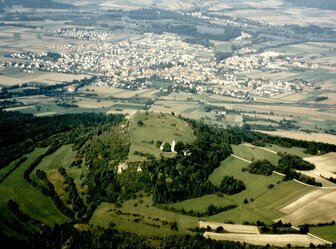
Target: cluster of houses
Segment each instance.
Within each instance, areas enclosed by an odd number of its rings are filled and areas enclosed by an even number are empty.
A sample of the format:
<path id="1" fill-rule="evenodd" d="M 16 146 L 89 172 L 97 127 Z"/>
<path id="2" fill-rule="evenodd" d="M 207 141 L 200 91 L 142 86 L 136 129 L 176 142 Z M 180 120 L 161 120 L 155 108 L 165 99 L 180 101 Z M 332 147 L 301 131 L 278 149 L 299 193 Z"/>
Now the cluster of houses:
<path id="1" fill-rule="evenodd" d="M 303 60 L 295 56 L 288 56 L 284 57 L 278 53 L 269 51 L 262 53 L 257 53 L 248 51 L 249 54 L 232 56 L 220 62 L 219 67 L 227 71 L 235 73 L 244 72 L 249 72 L 255 70 L 268 70 L 277 69 L 287 71 L 294 67 L 305 68 L 309 68 L 314 69 L 318 67 L 318 64 L 312 63 L 308 63 Z"/>
<path id="2" fill-rule="evenodd" d="M 2 66 L 14 67 L 27 72 L 43 71 L 78 74 L 82 73 L 96 75 L 97 79 L 94 84 L 100 86 L 110 86 L 127 89 L 140 89 L 152 87 L 152 82 L 169 82 L 174 88 L 191 89 L 199 93 L 209 92 L 238 98 L 251 99 L 251 95 L 270 97 L 288 91 L 300 91 L 306 87 L 315 88 L 319 85 L 301 81 L 276 81 L 269 79 L 237 79 L 236 74 L 242 72 L 247 72 L 252 70 L 268 68 L 284 68 L 286 64 L 291 64 L 298 62 L 293 58 L 285 58 L 273 52 L 267 52 L 260 54 L 255 53 L 242 55 L 234 55 L 218 63 L 216 62 L 214 49 L 195 44 L 186 43 L 180 38 L 174 35 L 168 34 L 159 35 L 150 33 L 145 34 L 143 38 L 135 40 L 127 40 L 115 43 L 102 41 L 107 34 L 91 31 L 86 31 L 70 29 L 56 31 L 64 37 L 93 40 L 93 42 L 85 43 L 78 45 L 72 43 L 51 47 L 52 51 L 41 53 L 28 52 L 11 54 L 11 57 L 18 60 L 10 62 L 2 62 Z M 244 34 L 242 38 L 247 38 L 248 34 Z"/>
<path id="3" fill-rule="evenodd" d="M 75 28 L 64 28 L 62 29 L 58 29 L 50 33 L 49 35 L 54 37 L 58 37 L 70 39 L 86 40 L 97 41 L 105 41 L 111 38 L 111 33 L 107 32 L 99 32 L 92 30 L 81 29 Z"/>

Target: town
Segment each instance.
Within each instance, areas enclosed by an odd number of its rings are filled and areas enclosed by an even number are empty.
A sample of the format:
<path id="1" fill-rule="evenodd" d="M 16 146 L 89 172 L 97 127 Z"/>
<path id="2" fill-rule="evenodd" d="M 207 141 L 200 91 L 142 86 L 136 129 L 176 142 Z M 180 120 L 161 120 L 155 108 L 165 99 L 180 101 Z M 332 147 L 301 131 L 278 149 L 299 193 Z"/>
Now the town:
<path id="1" fill-rule="evenodd" d="M 220 61 L 216 61 L 216 52 L 214 48 L 209 48 L 196 44 L 185 43 L 179 36 L 167 33 L 161 34 L 145 33 L 142 38 L 117 42 L 108 41 L 109 34 L 90 30 L 67 29 L 65 30 L 57 30 L 52 34 L 58 37 L 92 41 L 78 45 L 71 43 L 63 45 L 46 47 L 47 52 L 41 53 L 30 52 L 9 54 L 9 57 L 18 61 L 2 62 L 0 65 L 7 67 L 13 67 L 24 72 L 33 73 L 37 71 L 94 75 L 98 77 L 92 84 L 99 86 L 108 86 L 132 90 L 151 88 L 156 81 L 170 83 L 172 90 L 180 90 L 198 93 L 211 93 L 249 100 L 254 100 L 255 96 L 270 97 L 287 92 L 300 92 L 305 89 L 320 89 L 318 83 L 298 79 L 285 81 L 262 78 L 253 79 L 237 77 L 240 72 L 281 70 L 287 71 L 293 68 L 318 68 L 317 64 L 307 63 L 300 58 L 282 55 L 271 51 L 261 53 L 245 48 L 246 53 L 233 55 Z M 239 39 L 248 39 L 249 35 L 244 33 Z"/>

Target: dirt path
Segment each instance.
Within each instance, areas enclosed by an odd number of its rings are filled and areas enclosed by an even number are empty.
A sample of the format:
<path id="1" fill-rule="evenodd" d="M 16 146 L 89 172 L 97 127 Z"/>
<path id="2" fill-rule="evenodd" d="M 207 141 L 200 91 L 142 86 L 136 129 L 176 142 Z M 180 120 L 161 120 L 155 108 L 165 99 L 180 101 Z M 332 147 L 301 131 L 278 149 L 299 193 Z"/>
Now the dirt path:
<path id="1" fill-rule="evenodd" d="M 248 163 L 253 163 L 250 161 L 240 157 L 233 154 L 230 155 L 240 160 L 244 161 Z"/>
<path id="2" fill-rule="evenodd" d="M 258 148 L 272 153 L 275 154 L 277 154 L 277 152 L 264 147 L 261 147 L 246 143 L 243 143 L 242 145 L 250 147 Z"/>

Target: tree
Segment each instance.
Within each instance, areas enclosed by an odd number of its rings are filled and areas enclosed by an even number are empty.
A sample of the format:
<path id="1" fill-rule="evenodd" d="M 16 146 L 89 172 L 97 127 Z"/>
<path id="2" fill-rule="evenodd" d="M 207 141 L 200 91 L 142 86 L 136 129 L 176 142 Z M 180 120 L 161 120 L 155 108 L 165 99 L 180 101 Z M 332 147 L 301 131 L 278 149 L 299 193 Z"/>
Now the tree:
<path id="1" fill-rule="evenodd" d="M 171 230 L 176 231 L 178 231 L 178 226 L 177 222 L 172 222 L 170 226 Z"/>
<path id="2" fill-rule="evenodd" d="M 175 144 L 175 149 L 174 147 L 175 150 L 178 154 L 183 152 L 185 148 L 185 146 L 183 142 L 179 141 Z"/>
<path id="3" fill-rule="evenodd" d="M 209 216 L 213 215 L 217 213 L 217 208 L 212 204 L 211 203 L 208 207 L 207 211 Z"/>
<path id="4" fill-rule="evenodd" d="M 165 152 L 171 152 L 171 145 L 168 143 L 164 143 L 162 151 Z"/>
<path id="5" fill-rule="evenodd" d="M 230 195 L 238 193 L 246 189 L 246 187 L 243 181 L 236 179 L 232 176 L 224 176 L 224 178 L 222 180 L 219 188 L 221 192 L 225 193 Z"/>
<path id="6" fill-rule="evenodd" d="M 137 123 L 138 126 L 144 126 L 144 122 L 141 120 L 140 119 Z"/>
<path id="7" fill-rule="evenodd" d="M 266 160 L 258 160 L 251 163 L 245 170 L 250 173 L 255 174 L 270 176 L 275 168 L 275 166 L 271 164 L 268 160 L 264 159 Z"/>
<path id="8" fill-rule="evenodd" d="M 157 140 L 155 144 L 157 146 L 155 147 L 159 149 L 161 147 L 162 143 L 162 142 L 163 141 Z"/>
<path id="9" fill-rule="evenodd" d="M 217 227 L 215 231 L 217 232 L 215 233 L 223 233 L 224 232 L 224 228 L 222 226 L 218 226 L 220 227 Z"/>

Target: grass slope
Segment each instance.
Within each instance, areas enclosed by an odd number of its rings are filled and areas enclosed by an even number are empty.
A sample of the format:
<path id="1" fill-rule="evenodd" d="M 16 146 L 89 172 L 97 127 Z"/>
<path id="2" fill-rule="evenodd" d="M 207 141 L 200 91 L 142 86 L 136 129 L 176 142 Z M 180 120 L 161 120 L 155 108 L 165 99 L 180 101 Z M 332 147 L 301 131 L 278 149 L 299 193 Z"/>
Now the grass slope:
<path id="1" fill-rule="evenodd" d="M 15 167 L 16 162 L 17 162 L 21 159 L 17 159 L 17 160 L 12 161 L 10 164 L 5 167 L 0 169 L 0 182 L 2 182 L 7 176 Z"/>
<path id="2" fill-rule="evenodd" d="M 279 218 L 284 214 L 278 210 L 287 204 L 313 190 L 309 187 L 304 186 L 293 181 L 282 182 L 283 177 L 275 174 L 267 176 L 251 174 L 242 172 L 242 168 L 247 167 L 248 163 L 233 157 L 230 157 L 222 162 L 221 166 L 214 170 L 209 179 L 214 185 L 218 186 L 224 176 L 231 175 L 238 179 L 242 180 L 246 185 L 246 189 L 240 193 L 230 196 L 225 197 L 240 206 L 235 209 L 220 213 L 216 215 L 209 217 L 209 220 L 221 222 L 229 221 L 233 221 L 237 223 L 241 223 L 246 221 L 251 222 L 256 222 L 258 219 L 269 223 L 275 219 Z M 248 204 L 243 204 L 245 199 L 249 200 Z M 270 184 L 274 185 L 274 188 L 268 189 Z M 259 149 L 255 151 L 259 152 Z"/>
<path id="3" fill-rule="evenodd" d="M 336 225 L 329 225 L 327 226 L 321 226 L 313 227 L 309 227 L 310 233 L 312 233 L 312 234 L 320 237 L 331 242 L 336 243 Z"/>
<path id="4" fill-rule="evenodd" d="M 309 154 L 304 153 L 304 148 L 295 147 L 289 148 L 281 147 L 277 145 L 274 145 L 270 146 L 266 146 L 266 148 L 277 152 L 285 152 L 289 154 L 296 155 L 302 157 L 306 157 L 311 155 Z"/>
<path id="5" fill-rule="evenodd" d="M 18 202 L 21 210 L 29 215 L 33 218 L 41 221 L 46 224 L 51 225 L 63 223 L 70 220 L 60 212 L 56 207 L 51 199 L 45 196 L 39 191 L 28 183 L 23 179 L 23 175 L 25 171 L 29 166 L 37 157 L 45 152 L 46 148 L 38 148 L 31 153 L 27 155 L 28 159 L 5 179 L 0 185 L 0 206 L 4 206 L 10 198 Z"/>
<path id="6" fill-rule="evenodd" d="M 232 145 L 232 148 L 235 155 L 245 159 L 251 161 L 266 159 L 272 163 L 272 164 L 277 165 L 278 159 L 281 158 L 277 155 L 261 148 L 249 146 L 244 144 L 239 144 L 241 145 Z"/>
<path id="7" fill-rule="evenodd" d="M 66 206 L 70 207 L 67 201 L 69 193 L 66 192 L 65 188 L 64 179 L 62 175 L 58 171 L 59 167 L 64 167 L 66 170 L 66 174 L 74 179 L 77 189 L 82 196 L 85 195 L 85 187 L 81 186 L 84 177 L 80 177 L 83 175 L 84 176 L 88 173 L 88 169 L 83 167 L 80 168 L 76 167 L 69 167 L 75 159 L 76 151 L 72 151 L 72 144 L 68 144 L 60 147 L 57 151 L 50 155 L 46 156 L 36 168 L 33 172 L 31 176 L 35 181 L 41 183 L 39 184 L 44 184 L 36 177 L 35 172 L 38 169 L 45 171 L 47 175 L 49 180 L 54 186 L 57 193 Z"/>
<path id="8" fill-rule="evenodd" d="M 209 205 L 211 204 L 217 207 L 224 207 L 230 205 L 235 204 L 235 201 L 232 200 L 226 197 L 227 196 L 220 197 L 214 194 L 212 195 L 208 195 L 197 198 L 187 200 L 172 204 L 167 205 L 168 207 L 172 207 L 176 209 L 181 210 L 183 209 L 187 211 L 192 210 L 196 212 L 206 212 L 208 208 Z"/>
<path id="9" fill-rule="evenodd" d="M 36 182 L 41 185 L 45 185 L 45 183 L 39 179 L 38 179 L 36 175 L 36 171 L 39 169 L 44 171 L 47 173 L 54 172 L 52 171 L 57 171 L 60 167 L 69 168 L 70 165 L 73 161 L 75 157 L 75 152 L 72 151 L 71 145 L 62 145 L 57 151 L 52 154 L 45 157 L 42 160 L 39 164 L 34 170 L 31 174 L 30 177 Z"/>
<path id="10" fill-rule="evenodd" d="M 95 211 L 90 221 L 91 224 L 107 227 L 112 223 L 114 223 L 116 228 L 124 231 L 133 232 L 145 235 L 165 235 L 186 233 L 190 233 L 189 228 L 196 228 L 198 225 L 198 218 L 187 216 L 167 211 L 154 207 L 150 196 L 136 199 L 124 202 L 121 208 L 115 209 L 115 204 L 106 203 L 102 203 Z M 178 227 L 178 231 L 172 231 L 169 224 L 170 222 L 177 222 Z M 135 220 L 140 218 L 135 215 L 139 215 L 143 218 L 138 222 Z M 123 214 L 118 214 L 116 210 L 120 210 Z M 130 213 L 130 215 L 125 215 L 125 213 Z M 159 228 L 152 225 L 160 226 Z M 168 224 L 162 224 L 166 222 L 168 222 Z"/>
<path id="11" fill-rule="evenodd" d="M 133 161 L 144 160 L 144 157 L 134 155 L 134 151 L 139 151 L 145 153 L 149 153 L 153 154 L 158 157 L 162 152 L 156 147 L 155 142 L 159 140 L 165 142 L 170 143 L 174 140 L 176 142 L 181 141 L 185 143 L 191 143 L 194 139 L 193 131 L 192 130 L 185 121 L 181 120 L 170 114 L 152 113 L 137 112 L 130 121 L 130 127 L 131 145 L 129 155 L 128 157 L 129 161 Z M 137 121 L 141 121 L 145 124 L 143 126 L 139 126 Z M 149 141 L 154 141 L 154 144 L 150 144 Z M 164 153 L 168 155 L 173 153 Z"/>

